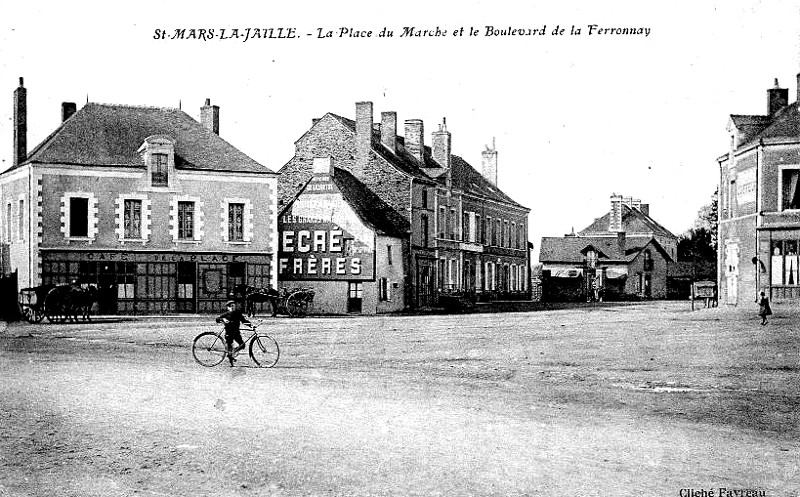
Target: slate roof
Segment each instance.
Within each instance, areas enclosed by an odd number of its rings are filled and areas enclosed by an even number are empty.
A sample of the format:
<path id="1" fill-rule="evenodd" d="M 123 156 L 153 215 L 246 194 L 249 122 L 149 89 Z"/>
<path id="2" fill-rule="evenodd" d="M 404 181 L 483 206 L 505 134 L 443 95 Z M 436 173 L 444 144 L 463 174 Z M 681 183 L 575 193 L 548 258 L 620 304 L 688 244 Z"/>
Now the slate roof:
<path id="1" fill-rule="evenodd" d="M 432 157 L 431 147 L 425 145 L 423 155 L 424 164 L 405 151 L 404 142 L 404 137 L 397 135 L 398 151 L 396 155 L 381 144 L 380 131 L 373 129 L 372 138 L 372 147 L 379 155 L 402 171 L 418 179 L 431 180 L 442 182 L 441 176 L 444 170 Z M 468 194 L 513 205 L 517 207 L 525 208 L 512 199 L 498 188 L 490 183 L 485 177 L 466 161 L 459 156 L 451 154 L 451 175 L 453 187 L 459 189 Z M 355 133 L 355 121 L 335 114 L 329 114 Z"/>
<path id="2" fill-rule="evenodd" d="M 409 221 L 398 213 L 350 173 L 344 169 L 334 168 L 332 179 L 349 205 L 353 208 L 360 218 L 369 224 L 378 232 L 389 236 L 406 237 L 410 230 Z"/>
<path id="3" fill-rule="evenodd" d="M 334 168 L 334 173 L 331 178 L 345 200 L 354 210 L 361 219 L 379 233 L 383 235 L 406 238 L 410 230 L 410 222 L 398 213 L 347 170 L 339 168 Z M 283 215 L 303 192 L 311 179 L 306 183 L 281 211 L 279 216 Z"/>
<path id="4" fill-rule="evenodd" d="M 586 252 L 591 248 L 598 252 L 598 261 L 608 263 L 628 263 L 635 259 L 647 246 L 651 245 L 659 251 L 666 260 L 672 260 L 660 244 L 652 237 L 645 243 L 639 240 L 626 239 L 626 244 L 624 252 L 620 251 L 617 237 L 568 236 L 566 237 L 543 237 L 541 242 L 539 260 L 543 263 L 572 263 L 581 264 L 585 257 Z M 636 245 L 630 245 L 635 241 Z"/>
<path id="5" fill-rule="evenodd" d="M 676 238 L 676 236 L 649 216 L 638 210 L 623 204 L 622 226 L 624 231 L 628 234 L 645 232 L 672 238 Z M 606 213 L 605 215 L 597 219 L 590 225 L 577 233 L 582 236 L 589 236 L 600 233 L 609 233 L 608 226 L 609 228 L 610 213 Z"/>
<path id="6" fill-rule="evenodd" d="M 178 169 L 264 173 L 272 172 L 206 128 L 180 109 L 88 103 L 63 123 L 28 155 L 28 159 L 24 163 L 52 163 L 89 166 L 145 167 L 138 150 L 146 138 L 152 135 L 166 135 L 175 140 L 175 162 Z"/>
<path id="7" fill-rule="evenodd" d="M 745 134 L 746 138 L 740 147 L 747 147 L 763 139 L 765 141 L 790 139 L 797 140 L 800 135 L 800 103 L 796 102 L 784 107 L 771 116 L 753 115 L 730 115 L 731 120 L 738 130 Z"/>

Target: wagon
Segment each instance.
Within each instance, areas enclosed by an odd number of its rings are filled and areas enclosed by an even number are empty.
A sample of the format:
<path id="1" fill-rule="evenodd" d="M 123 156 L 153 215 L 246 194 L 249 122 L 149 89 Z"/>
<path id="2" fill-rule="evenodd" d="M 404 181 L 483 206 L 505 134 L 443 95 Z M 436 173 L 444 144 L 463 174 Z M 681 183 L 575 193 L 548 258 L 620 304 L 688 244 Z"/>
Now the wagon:
<path id="1" fill-rule="evenodd" d="M 29 322 L 34 323 L 40 322 L 46 317 L 50 323 L 65 323 L 68 319 L 75 322 L 79 320 L 90 321 L 90 311 L 96 299 L 97 289 L 89 284 L 86 289 L 76 284 L 53 284 L 21 289 L 18 298 L 19 313 Z"/>

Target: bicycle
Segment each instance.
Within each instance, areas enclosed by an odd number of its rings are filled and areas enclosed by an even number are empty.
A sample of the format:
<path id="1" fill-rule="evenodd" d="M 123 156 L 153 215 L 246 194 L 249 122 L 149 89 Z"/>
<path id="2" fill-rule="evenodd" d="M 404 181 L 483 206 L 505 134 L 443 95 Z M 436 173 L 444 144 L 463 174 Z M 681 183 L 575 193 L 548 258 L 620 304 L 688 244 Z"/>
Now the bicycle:
<path id="1" fill-rule="evenodd" d="M 194 359 L 204 367 L 213 367 L 224 361 L 228 354 L 224 329 L 217 332 L 210 331 L 201 333 L 193 340 L 192 352 Z M 277 342 L 271 337 L 264 333 L 258 333 L 257 329 L 263 323 L 259 322 L 249 327 L 252 332 L 251 336 L 245 340 L 239 351 L 233 352 L 234 357 L 249 344 L 249 356 L 257 366 L 267 368 L 275 366 L 280 356 L 280 350 Z"/>

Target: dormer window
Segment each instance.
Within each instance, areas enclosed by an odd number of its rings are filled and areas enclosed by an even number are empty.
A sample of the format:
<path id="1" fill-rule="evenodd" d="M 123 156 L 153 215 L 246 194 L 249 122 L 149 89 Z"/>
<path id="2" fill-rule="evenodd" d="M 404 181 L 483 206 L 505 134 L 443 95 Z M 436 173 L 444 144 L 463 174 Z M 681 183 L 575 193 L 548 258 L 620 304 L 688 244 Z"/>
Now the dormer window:
<path id="1" fill-rule="evenodd" d="M 168 163 L 168 155 L 164 153 L 155 153 L 151 155 L 151 182 L 152 186 L 163 186 L 165 187 L 169 185 L 168 178 L 169 180 Z"/>
<path id="2" fill-rule="evenodd" d="M 173 183 L 175 163 L 175 143 L 173 139 L 165 135 L 153 135 L 146 138 L 139 149 L 143 161 L 147 168 L 147 177 L 149 182 L 149 186 L 155 188 L 168 188 L 173 187 Z"/>
<path id="3" fill-rule="evenodd" d="M 586 254 L 586 258 L 587 266 L 590 268 L 595 268 L 597 264 L 598 258 L 598 254 L 595 250 L 591 249 L 589 250 L 588 250 Z"/>

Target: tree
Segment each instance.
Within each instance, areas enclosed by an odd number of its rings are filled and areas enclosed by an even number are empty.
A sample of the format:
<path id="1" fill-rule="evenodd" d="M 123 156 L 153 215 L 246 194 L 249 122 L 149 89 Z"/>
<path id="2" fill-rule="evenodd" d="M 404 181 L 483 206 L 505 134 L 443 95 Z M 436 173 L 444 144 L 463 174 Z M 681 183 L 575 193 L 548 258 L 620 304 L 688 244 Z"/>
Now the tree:
<path id="1" fill-rule="evenodd" d="M 718 232 L 718 190 L 711 196 L 711 203 L 702 206 L 692 228 L 679 237 L 677 249 L 678 253 L 678 260 L 686 261 L 715 263 L 717 258 Z"/>

